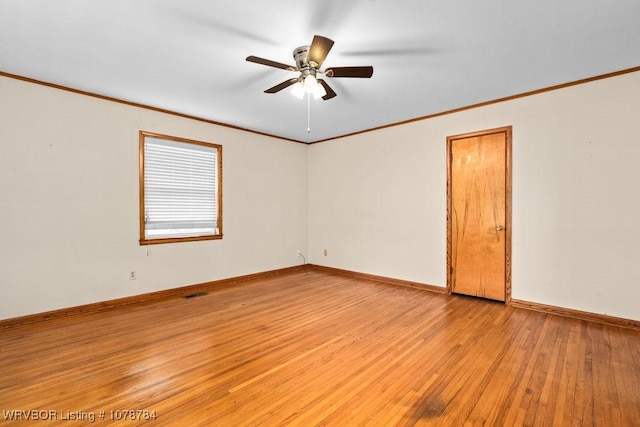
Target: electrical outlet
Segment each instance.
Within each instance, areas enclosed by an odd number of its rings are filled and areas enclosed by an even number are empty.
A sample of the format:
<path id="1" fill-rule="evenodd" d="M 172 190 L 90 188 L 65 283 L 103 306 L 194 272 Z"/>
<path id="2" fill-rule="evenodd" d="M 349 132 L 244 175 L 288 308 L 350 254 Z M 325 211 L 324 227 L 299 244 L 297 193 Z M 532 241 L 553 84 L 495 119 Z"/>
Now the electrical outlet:
<path id="1" fill-rule="evenodd" d="M 137 278 L 136 270 L 130 270 L 129 275 L 129 280 L 136 280 Z"/>
<path id="2" fill-rule="evenodd" d="M 301 256 L 301 251 L 298 249 L 296 253 L 297 256 Z"/>
<path id="3" fill-rule="evenodd" d="M 326 250 L 325 248 L 323 252 L 324 256 L 327 256 L 328 254 L 327 248 Z"/>

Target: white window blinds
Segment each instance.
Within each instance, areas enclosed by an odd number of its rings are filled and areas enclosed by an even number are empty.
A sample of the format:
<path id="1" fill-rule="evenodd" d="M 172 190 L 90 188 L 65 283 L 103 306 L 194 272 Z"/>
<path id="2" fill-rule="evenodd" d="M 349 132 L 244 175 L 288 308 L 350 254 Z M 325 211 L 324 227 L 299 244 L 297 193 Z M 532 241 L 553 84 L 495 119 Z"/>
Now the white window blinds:
<path id="1" fill-rule="evenodd" d="M 219 234 L 218 215 L 218 151 L 215 147 L 146 136 L 144 142 L 144 209 L 145 239 L 174 238 L 214 235 Z"/>

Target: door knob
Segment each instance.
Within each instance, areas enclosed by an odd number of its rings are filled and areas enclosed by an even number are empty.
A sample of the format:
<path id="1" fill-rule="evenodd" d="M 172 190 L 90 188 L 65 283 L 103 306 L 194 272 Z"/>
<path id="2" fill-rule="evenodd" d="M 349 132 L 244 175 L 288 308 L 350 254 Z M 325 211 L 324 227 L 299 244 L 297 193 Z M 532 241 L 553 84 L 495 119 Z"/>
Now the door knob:
<path id="1" fill-rule="evenodd" d="M 505 228 L 501 225 L 497 225 L 495 229 L 497 230 L 495 231 L 501 231 Z"/>

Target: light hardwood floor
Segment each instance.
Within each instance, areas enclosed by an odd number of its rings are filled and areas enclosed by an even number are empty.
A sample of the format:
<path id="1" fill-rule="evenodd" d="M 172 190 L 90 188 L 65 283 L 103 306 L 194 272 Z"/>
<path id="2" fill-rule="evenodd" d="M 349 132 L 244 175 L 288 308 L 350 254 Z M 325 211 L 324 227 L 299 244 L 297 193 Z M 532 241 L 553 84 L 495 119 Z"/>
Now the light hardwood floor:
<path id="1" fill-rule="evenodd" d="M 75 414 L 96 416 L 94 424 L 143 425 L 139 422 L 111 420 L 126 416 L 120 410 L 156 411 L 152 425 L 260 426 L 281 425 L 440 425 L 557 425 L 640 426 L 640 331 L 559 317 L 463 296 L 449 296 L 314 271 L 300 271 L 210 290 L 208 295 L 190 299 L 173 299 L 8 329 L 0 331 L 0 424 L 15 424 L 6 420 L 10 410 L 55 411 L 56 419 L 14 423 L 18 425 L 84 425 L 88 422 L 61 421 Z"/>

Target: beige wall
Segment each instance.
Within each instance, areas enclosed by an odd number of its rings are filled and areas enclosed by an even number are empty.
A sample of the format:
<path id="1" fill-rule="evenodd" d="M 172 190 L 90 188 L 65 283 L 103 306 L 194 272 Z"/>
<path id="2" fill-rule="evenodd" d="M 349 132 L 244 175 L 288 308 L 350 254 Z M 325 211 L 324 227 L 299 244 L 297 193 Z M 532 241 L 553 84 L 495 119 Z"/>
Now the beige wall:
<path id="1" fill-rule="evenodd" d="M 513 298 L 550 305 L 640 320 L 640 130 L 640 73 L 633 73 L 431 119 L 354 136 L 311 146 L 309 156 L 309 225 L 310 261 L 318 264 L 446 287 L 446 136 L 509 125 L 513 125 Z"/>
<path id="2" fill-rule="evenodd" d="M 296 265 L 302 262 L 295 251 L 307 247 L 307 146 L 279 140 L 6 78 L 0 77 L 0 222 L 2 229 L 0 240 L 0 319 L 8 318 Z M 144 130 L 223 144 L 224 240 L 151 246 L 148 250 L 138 244 L 138 130 Z M 137 271 L 138 280 L 130 281 L 127 272 L 133 268 Z"/>
<path id="3" fill-rule="evenodd" d="M 307 146 L 0 77 L 0 222 L 4 227 L 0 243 L 0 319 L 30 314 L 300 264 L 295 250 L 302 249 L 312 263 L 445 287 L 446 223 L 446 136 L 509 125 L 513 125 L 513 298 L 557 306 L 640 320 L 640 191 L 640 73 L 633 73 L 427 120 Z M 218 143 L 224 145 L 224 240 L 143 247 L 138 246 L 138 130 L 145 130 Z M 137 281 L 127 279 L 130 269 L 137 270 Z"/>

